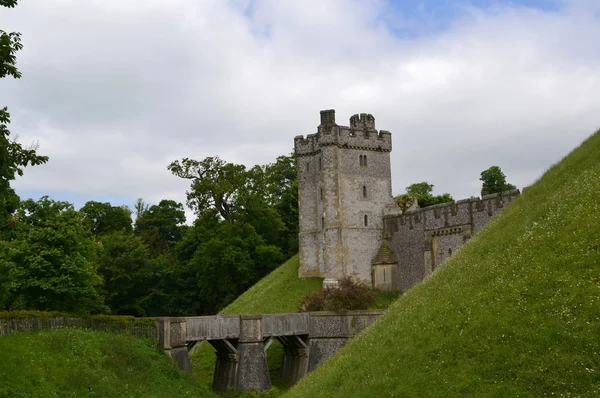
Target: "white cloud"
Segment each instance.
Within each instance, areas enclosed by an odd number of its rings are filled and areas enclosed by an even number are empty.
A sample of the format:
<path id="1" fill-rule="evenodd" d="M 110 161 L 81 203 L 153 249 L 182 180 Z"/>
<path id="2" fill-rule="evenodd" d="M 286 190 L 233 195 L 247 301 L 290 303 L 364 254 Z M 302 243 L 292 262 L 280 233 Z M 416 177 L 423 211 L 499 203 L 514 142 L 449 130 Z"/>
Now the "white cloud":
<path id="1" fill-rule="evenodd" d="M 29 169 L 15 185 L 19 191 L 75 192 L 89 196 L 108 195 L 131 198 L 143 197 L 156 203 L 164 197 L 184 201 L 187 182 L 170 175 L 166 168 L 170 161 L 186 156 L 196 158 L 218 155 L 227 160 L 250 165 L 269 162 L 293 149 L 293 136 L 315 132 L 320 109 L 336 108 L 338 124 L 346 124 L 352 113 L 369 112 L 376 117 L 377 127 L 393 132 L 392 164 L 394 191 L 398 194 L 409 183 L 426 180 L 458 199 L 479 193 L 479 172 L 493 164 L 501 166 L 510 181 L 520 187 L 529 184 L 599 126 L 597 110 L 600 106 L 600 27 L 596 2 L 570 1 L 560 13 L 501 6 L 485 12 L 469 8 L 445 30 L 409 39 L 395 37 L 382 21 L 415 26 L 382 1 L 192 1 L 130 1 L 30 0 L 0 14 L 3 29 L 22 31 L 25 49 L 17 55 L 24 79 L 0 81 L 0 104 L 7 104 L 14 115 L 11 130 L 25 142 L 40 140 L 40 152 L 51 157 L 47 165 Z"/>

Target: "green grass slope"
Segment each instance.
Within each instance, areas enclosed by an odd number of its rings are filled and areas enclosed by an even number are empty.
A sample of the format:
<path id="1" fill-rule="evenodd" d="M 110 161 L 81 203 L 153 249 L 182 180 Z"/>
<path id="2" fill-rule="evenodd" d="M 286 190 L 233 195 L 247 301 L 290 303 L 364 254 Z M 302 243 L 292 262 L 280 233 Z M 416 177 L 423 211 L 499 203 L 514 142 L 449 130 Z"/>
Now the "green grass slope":
<path id="1" fill-rule="evenodd" d="M 332 358 L 289 391 L 290 397 L 359 397 L 404 396 L 448 397 L 457 396 L 497 397 L 560 396 L 600 396 L 600 130 L 542 176 L 536 184 L 524 192 L 505 212 L 490 223 L 441 268 L 394 303 L 372 327 L 358 336 Z"/>
<path id="2" fill-rule="evenodd" d="M 213 397 L 217 396 L 204 386 L 195 382 L 190 375 L 178 370 L 175 363 L 159 348 L 150 340 L 121 335 L 86 330 L 68 329 L 56 329 L 33 332 L 9 334 L 0 338 L 0 397 L 166 397 Z"/>
<path id="3" fill-rule="evenodd" d="M 257 314 L 291 312 L 297 312 L 300 299 L 305 295 L 314 291 L 320 287 L 322 283 L 322 278 L 310 278 L 298 279 L 298 272 L 299 264 L 298 255 L 296 255 L 262 279 L 219 313 L 222 314 Z"/>
<path id="4" fill-rule="evenodd" d="M 222 314 L 256 314 L 290 312 L 296 312 L 301 298 L 307 294 L 316 290 L 322 285 L 322 278 L 312 278 L 298 279 L 298 273 L 299 261 L 296 255 L 262 279 L 219 313 Z M 192 356 L 192 367 L 195 378 L 205 385 L 211 386 L 214 371 L 215 361 L 214 349 L 207 343 L 202 343 Z M 278 375 L 283 349 L 276 341 L 267 351 L 272 383 L 279 387 L 284 387 Z"/>

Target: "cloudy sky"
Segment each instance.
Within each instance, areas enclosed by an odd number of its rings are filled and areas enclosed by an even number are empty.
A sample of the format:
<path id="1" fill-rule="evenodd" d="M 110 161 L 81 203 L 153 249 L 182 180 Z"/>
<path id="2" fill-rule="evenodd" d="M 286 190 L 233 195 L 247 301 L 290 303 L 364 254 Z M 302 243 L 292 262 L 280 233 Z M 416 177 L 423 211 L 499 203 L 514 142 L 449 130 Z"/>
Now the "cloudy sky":
<path id="1" fill-rule="evenodd" d="M 10 129 L 24 143 L 39 142 L 39 153 L 50 156 L 48 164 L 30 169 L 14 185 L 21 196 L 37 198 L 44 195 L 80 206 L 90 199 L 132 206 L 138 196 L 153 204 L 165 197 L 184 202 L 188 182 L 171 175 L 166 168 L 171 161 L 184 157 L 199 158 L 218 155 L 225 160 L 248 165 L 272 163 L 278 155 L 292 152 L 294 135 L 315 133 L 320 109 L 336 109 L 337 124 L 346 125 L 351 114 L 366 112 L 375 115 L 377 128 L 393 132 L 392 168 L 394 193 L 402 193 L 408 184 L 425 180 L 435 185 L 435 193 L 449 192 L 456 200 L 480 193 L 479 173 L 493 164 L 502 167 L 510 182 L 521 188 L 530 184 L 600 126 L 600 0 L 396 0 L 21 0 L 15 9 L 0 9 L 0 30 L 21 32 L 25 48 L 17 54 L 22 80 L 0 80 L 0 105 L 9 107 L 13 120 Z"/>

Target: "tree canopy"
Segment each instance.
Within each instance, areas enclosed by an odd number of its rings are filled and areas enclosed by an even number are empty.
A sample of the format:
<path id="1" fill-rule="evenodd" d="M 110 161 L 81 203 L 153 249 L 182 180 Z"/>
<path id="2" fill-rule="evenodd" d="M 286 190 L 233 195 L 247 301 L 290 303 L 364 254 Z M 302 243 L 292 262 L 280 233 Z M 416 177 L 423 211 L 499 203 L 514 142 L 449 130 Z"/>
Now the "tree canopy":
<path id="1" fill-rule="evenodd" d="M 2 306 L 12 309 L 35 309 L 83 312 L 101 309 L 101 301 L 97 289 L 102 282 L 95 269 L 95 258 L 97 251 L 97 245 L 84 225 L 81 214 L 74 209 L 73 205 L 66 202 L 56 202 L 45 196 L 37 201 L 31 199 L 23 201 L 19 207 L 16 217 L 18 221 L 14 239 L 2 242 L 0 246 L 0 275 L 4 276 L 0 286 Z"/>
<path id="2" fill-rule="evenodd" d="M 113 206 L 109 203 L 103 203 L 95 201 L 88 201 L 80 210 L 84 218 L 85 224 L 94 235 L 101 235 L 119 231 L 132 232 L 132 226 L 131 211 L 127 207 L 119 206 Z"/>
<path id="3" fill-rule="evenodd" d="M 515 186 L 506 182 L 506 177 L 499 166 L 492 166 L 486 170 L 482 171 L 480 179 L 483 183 L 482 184 L 481 195 L 486 195 L 495 193 L 499 193 L 510 190 L 517 188 Z"/>
<path id="4" fill-rule="evenodd" d="M 10 183 L 18 176 L 22 176 L 24 168 L 30 165 L 34 166 L 48 162 L 48 157 L 37 155 L 35 146 L 25 148 L 13 138 L 11 138 L 8 126 L 10 122 L 10 115 L 6 106 L 0 109 L 0 238 L 7 238 L 14 223 L 12 216 L 19 206 L 19 197 L 11 187 Z M 0 29 L 0 78 L 10 76 L 16 79 L 20 78 L 21 74 L 16 65 L 16 53 L 23 48 L 20 32 L 6 32 Z M 17 0 L 0 0 L 0 6 L 12 8 L 17 4 Z"/>
<path id="5" fill-rule="evenodd" d="M 406 211 L 414 202 L 416 200 L 420 208 L 431 206 L 437 204 L 445 203 L 454 201 L 451 195 L 447 193 L 440 195 L 432 195 L 434 185 L 427 182 L 420 182 L 409 185 L 406 189 L 406 193 L 398 196 L 395 198 L 396 202 L 402 211 Z"/>

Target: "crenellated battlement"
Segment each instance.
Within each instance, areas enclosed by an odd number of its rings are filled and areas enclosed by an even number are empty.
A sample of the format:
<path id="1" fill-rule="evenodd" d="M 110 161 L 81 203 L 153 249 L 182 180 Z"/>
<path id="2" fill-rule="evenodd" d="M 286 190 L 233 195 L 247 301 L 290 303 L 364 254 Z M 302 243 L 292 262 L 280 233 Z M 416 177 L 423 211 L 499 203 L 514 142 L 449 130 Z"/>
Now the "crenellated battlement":
<path id="1" fill-rule="evenodd" d="M 375 130 L 375 118 L 371 114 L 361 113 L 360 115 L 358 114 L 351 116 L 350 121 L 350 125 L 351 129 L 356 130 L 362 130 L 366 131 Z"/>
<path id="2" fill-rule="evenodd" d="M 332 145 L 340 147 L 376 151 L 390 152 L 392 148 L 391 132 L 383 130 L 378 132 L 375 128 L 375 118 L 370 114 L 363 113 L 353 115 L 350 119 L 350 126 L 340 126 L 335 123 L 335 110 L 325 110 L 321 112 L 321 123 L 317 129 L 317 133 L 307 135 L 306 138 L 302 135 L 296 136 L 294 140 L 295 146 L 295 151 L 298 156 L 308 156 L 320 152 L 321 147 Z"/>
<path id="3" fill-rule="evenodd" d="M 397 219 L 397 225 L 409 225 L 411 229 L 415 224 L 426 223 L 428 220 L 431 225 L 424 226 L 424 230 L 439 228 L 439 224 L 434 221 L 444 217 L 444 225 L 455 225 L 467 223 L 473 223 L 472 214 L 485 212 L 489 214 L 482 216 L 484 217 L 491 216 L 521 194 L 518 189 L 513 189 L 505 192 L 487 195 L 480 197 L 473 197 L 456 201 L 434 205 L 398 214 L 384 214 L 384 219 L 388 220 Z M 390 226 L 394 224 L 388 221 L 384 224 Z M 472 216 L 466 219 L 467 214 Z"/>

